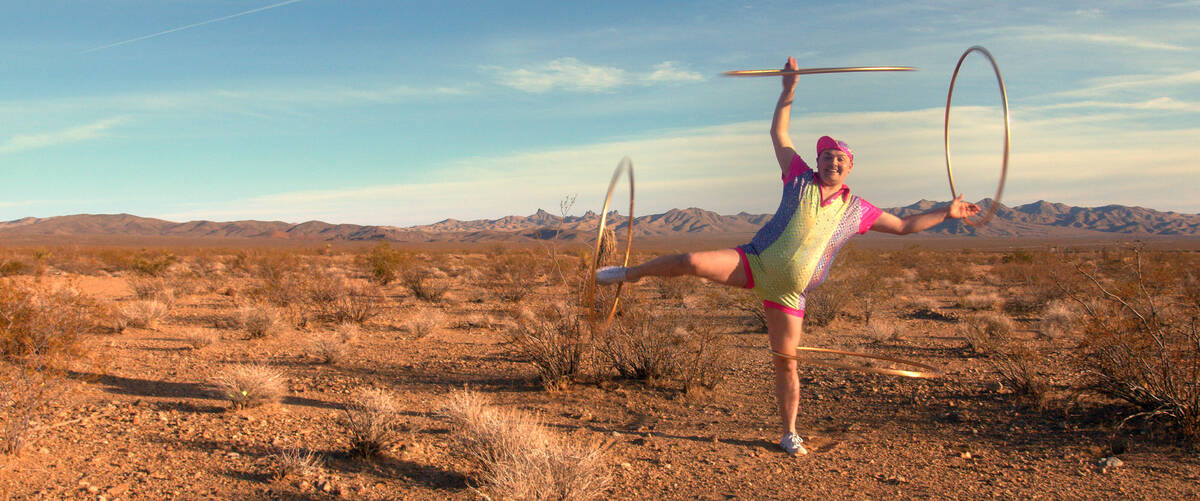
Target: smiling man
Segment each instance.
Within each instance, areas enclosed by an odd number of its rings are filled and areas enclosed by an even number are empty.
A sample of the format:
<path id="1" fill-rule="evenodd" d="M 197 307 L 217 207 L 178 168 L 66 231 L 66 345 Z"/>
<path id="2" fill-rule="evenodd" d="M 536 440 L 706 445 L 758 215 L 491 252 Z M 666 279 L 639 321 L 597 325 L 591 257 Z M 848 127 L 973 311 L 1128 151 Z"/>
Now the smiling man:
<path id="1" fill-rule="evenodd" d="M 597 283 L 604 284 L 638 280 L 645 276 L 698 276 L 721 284 L 752 289 L 762 301 L 766 316 L 769 345 L 773 351 L 787 355 L 795 355 L 801 339 L 806 295 L 823 281 L 839 249 L 853 236 L 872 230 L 896 234 L 919 232 L 950 218 L 963 218 L 978 214 L 978 205 L 963 202 L 961 194 L 946 207 L 902 218 L 882 211 L 850 191 L 845 181 L 854 168 L 854 152 L 846 143 L 827 136 L 819 138 L 816 145 L 817 170 L 813 170 L 796 151 L 787 132 L 796 81 L 796 75 L 783 76 L 783 91 L 776 105 L 771 131 L 776 156 L 782 173 L 783 193 L 779 207 L 771 220 L 759 230 L 750 243 L 735 248 L 663 256 L 634 267 L 608 267 L 597 271 Z M 775 393 L 783 432 L 779 447 L 791 455 L 807 454 L 795 425 L 800 391 L 795 360 L 774 356 Z M 796 61 L 789 57 L 784 70 L 796 70 Z"/>

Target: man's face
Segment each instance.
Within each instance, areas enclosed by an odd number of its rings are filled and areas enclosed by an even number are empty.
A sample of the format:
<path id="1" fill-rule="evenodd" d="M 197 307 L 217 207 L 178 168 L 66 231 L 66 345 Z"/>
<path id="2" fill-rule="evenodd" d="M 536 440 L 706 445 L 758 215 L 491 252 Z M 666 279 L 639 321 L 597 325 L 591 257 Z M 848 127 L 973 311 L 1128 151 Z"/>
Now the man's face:
<path id="1" fill-rule="evenodd" d="M 827 184 L 839 184 L 843 182 L 852 169 L 854 163 L 846 153 L 835 149 L 826 149 L 819 154 L 818 161 L 818 170 L 822 180 Z"/>

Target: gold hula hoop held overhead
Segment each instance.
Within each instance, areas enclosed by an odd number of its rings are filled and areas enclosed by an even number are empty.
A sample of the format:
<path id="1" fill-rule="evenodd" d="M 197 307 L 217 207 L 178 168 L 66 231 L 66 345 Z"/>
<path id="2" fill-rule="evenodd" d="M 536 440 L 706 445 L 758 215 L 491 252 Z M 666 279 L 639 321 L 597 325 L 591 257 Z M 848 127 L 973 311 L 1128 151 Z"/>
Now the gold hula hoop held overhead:
<path id="1" fill-rule="evenodd" d="M 950 119 L 950 113 L 956 79 L 964 61 L 971 52 L 978 52 L 987 58 L 993 68 L 999 87 L 1004 120 L 1004 146 L 1001 173 L 997 190 L 992 202 L 982 215 L 976 220 L 962 219 L 970 225 L 983 225 L 990 221 L 999 206 L 1005 183 L 1010 151 L 1010 116 L 1005 87 L 1001 73 L 993 56 L 984 48 L 980 46 L 972 46 L 963 53 L 959 59 L 953 74 L 950 84 L 946 102 L 944 121 L 944 147 L 947 173 L 952 199 L 958 196 L 952 171 L 951 152 L 949 137 Z"/>
<path id="2" fill-rule="evenodd" d="M 628 266 L 632 243 L 634 219 L 634 182 L 633 165 L 630 157 L 624 157 L 615 170 L 607 190 L 603 206 L 600 215 L 595 248 L 589 274 L 589 285 L 585 294 L 585 305 L 589 310 L 589 319 L 597 332 L 607 329 L 616 312 L 624 282 L 618 282 L 612 304 L 602 322 L 597 322 L 597 306 L 595 302 L 597 284 L 595 278 L 601 256 L 601 248 L 604 243 L 607 215 L 610 203 L 617 184 L 623 173 L 627 176 L 629 187 L 629 210 L 625 251 L 621 266 Z"/>
<path id="3" fill-rule="evenodd" d="M 824 353 L 877 360 L 904 365 L 913 369 L 901 369 L 881 368 L 858 364 L 852 364 L 833 361 L 828 361 L 793 355 L 784 354 L 774 350 L 770 350 L 775 356 L 795 360 L 809 364 L 841 369 L 912 378 L 933 378 L 942 376 L 943 372 L 932 366 L 916 362 L 879 355 L 813 347 L 797 346 L 797 352 Z"/>
<path id="4" fill-rule="evenodd" d="M 727 71 L 722 74 L 726 76 L 749 77 L 761 77 L 795 75 L 820 74 L 827 73 L 862 72 L 887 71 L 915 71 L 917 68 L 901 66 L 874 66 L 872 67 L 840 67 L 818 68 L 801 68 L 794 70 L 768 69 L 769 70 L 747 70 Z"/>

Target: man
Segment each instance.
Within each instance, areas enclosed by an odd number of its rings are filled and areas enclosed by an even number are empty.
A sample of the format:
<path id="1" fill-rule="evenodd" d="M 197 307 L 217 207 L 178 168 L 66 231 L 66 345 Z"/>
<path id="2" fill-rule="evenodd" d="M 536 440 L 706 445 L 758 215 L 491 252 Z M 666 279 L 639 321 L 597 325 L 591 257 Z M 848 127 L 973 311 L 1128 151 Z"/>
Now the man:
<path id="1" fill-rule="evenodd" d="M 977 205 L 963 202 L 961 194 L 946 207 L 902 218 L 884 212 L 851 192 L 844 182 L 854 167 L 854 153 L 846 143 L 824 135 L 817 142 L 817 169 L 813 171 L 795 150 L 788 134 L 796 75 L 782 76 L 783 89 L 774 112 L 771 134 L 784 185 L 782 200 L 774 216 L 749 243 L 735 248 L 663 256 L 633 267 L 609 267 L 598 270 L 596 280 L 602 284 L 639 280 L 645 276 L 698 276 L 721 284 L 752 289 L 763 300 L 770 348 L 779 353 L 794 355 L 800 343 L 806 294 L 822 282 L 838 250 L 853 236 L 871 230 L 901 235 L 925 230 L 949 218 L 967 218 L 981 211 Z M 774 356 L 775 394 L 784 434 L 779 446 L 791 455 L 808 453 L 795 427 L 799 398 L 799 384 L 795 360 Z M 794 58 L 789 57 L 784 70 L 797 69 Z"/>

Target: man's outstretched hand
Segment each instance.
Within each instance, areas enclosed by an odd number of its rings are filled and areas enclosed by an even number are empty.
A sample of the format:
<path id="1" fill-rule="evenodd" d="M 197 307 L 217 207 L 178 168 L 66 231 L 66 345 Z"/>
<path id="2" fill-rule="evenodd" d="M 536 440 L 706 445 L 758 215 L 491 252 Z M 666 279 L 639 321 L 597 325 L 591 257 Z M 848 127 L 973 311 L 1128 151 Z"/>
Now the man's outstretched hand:
<path id="1" fill-rule="evenodd" d="M 953 200 L 948 208 L 948 217 L 950 218 L 961 219 L 977 215 L 981 210 L 979 206 L 973 203 L 963 201 L 963 195 L 960 195 Z"/>

